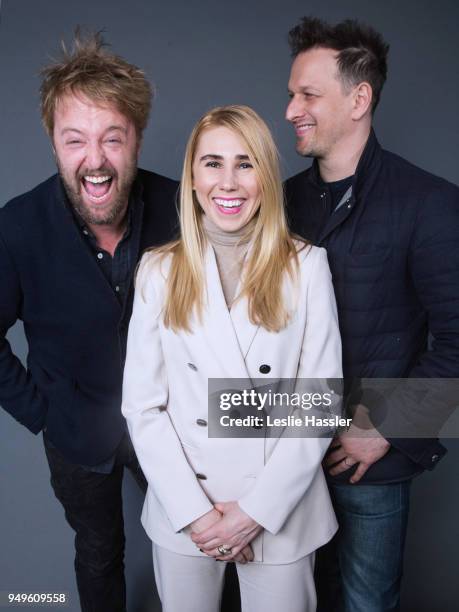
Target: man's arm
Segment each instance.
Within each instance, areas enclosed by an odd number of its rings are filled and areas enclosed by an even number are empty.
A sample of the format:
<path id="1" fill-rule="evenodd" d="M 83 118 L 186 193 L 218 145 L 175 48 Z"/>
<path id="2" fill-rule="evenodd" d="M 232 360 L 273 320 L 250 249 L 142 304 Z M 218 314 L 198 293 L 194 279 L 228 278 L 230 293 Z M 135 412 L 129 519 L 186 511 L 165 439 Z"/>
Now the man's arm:
<path id="1" fill-rule="evenodd" d="M 43 429 L 47 408 L 45 400 L 32 380 L 30 375 L 16 356 L 12 353 L 10 345 L 5 337 L 8 331 L 14 324 L 19 317 L 23 297 L 19 277 L 13 261 L 0 232 L 0 277 L 1 281 L 0 302 L 0 404 L 17 420 L 35 434 Z"/>
<path id="2" fill-rule="evenodd" d="M 424 352 L 410 372 L 410 378 L 450 378 L 459 377 L 459 194 L 459 188 L 454 185 L 444 182 L 442 187 L 428 194 L 420 209 L 415 225 L 409 256 L 409 267 L 415 288 L 420 301 L 428 315 L 429 330 L 433 337 L 432 350 Z"/>
<path id="3" fill-rule="evenodd" d="M 436 438 L 440 429 L 458 405 L 459 348 L 459 189 L 455 186 L 439 180 L 437 188 L 429 191 L 420 206 L 418 215 L 414 222 L 409 251 L 409 272 L 419 301 L 427 314 L 429 331 L 433 337 L 432 347 L 421 354 L 416 363 L 409 373 L 410 380 L 402 380 L 385 399 L 385 410 L 381 410 L 371 402 L 360 401 L 368 407 L 370 418 L 377 429 L 364 428 L 363 432 L 353 427 L 334 443 L 335 450 L 327 458 L 327 465 L 334 476 L 360 463 L 350 482 L 357 482 L 370 466 L 385 455 L 391 445 L 424 469 L 433 469 L 439 460 L 446 452 Z M 365 384 L 371 387 L 371 380 L 365 379 Z"/>
<path id="4" fill-rule="evenodd" d="M 431 349 L 424 352 L 409 373 L 409 378 L 428 379 L 450 379 L 443 381 L 433 380 L 429 393 L 425 393 L 421 402 L 414 396 L 412 402 L 406 399 L 407 391 L 402 392 L 406 400 L 397 407 L 397 418 L 404 421 L 408 427 L 411 421 L 417 431 L 425 436 L 427 431 L 432 430 L 432 438 L 390 438 L 390 444 L 427 469 L 434 467 L 435 463 L 432 458 L 439 458 L 438 444 L 433 438 L 456 407 L 459 399 L 453 389 L 458 385 L 453 379 L 459 376 L 459 189 L 454 185 L 439 180 L 438 186 L 427 194 L 420 208 L 414 227 L 409 254 L 409 270 L 419 300 L 427 314 L 429 331 L 433 338 Z M 428 385 L 428 381 L 424 381 L 424 386 Z"/>

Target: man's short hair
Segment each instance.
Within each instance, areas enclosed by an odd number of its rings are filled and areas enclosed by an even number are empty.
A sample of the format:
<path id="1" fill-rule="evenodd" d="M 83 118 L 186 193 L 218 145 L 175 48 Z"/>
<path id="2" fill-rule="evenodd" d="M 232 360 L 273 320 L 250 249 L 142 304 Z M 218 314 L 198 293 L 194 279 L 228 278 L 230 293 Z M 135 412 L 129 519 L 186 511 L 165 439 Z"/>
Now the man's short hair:
<path id="1" fill-rule="evenodd" d="M 345 90 L 362 82 L 369 82 L 373 92 L 372 113 L 378 104 L 383 86 L 387 76 L 387 58 L 389 46 L 378 32 L 371 27 L 360 23 L 356 20 L 345 20 L 333 26 L 318 18 L 304 17 L 289 33 L 289 42 L 293 58 L 303 52 L 316 47 L 336 50 L 339 75 Z"/>
<path id="2" fill-rule="evenodd" d="M 43 78 L 40 90 L 42 121 L 49 135 L 52 136 L 54 127 L 54 114 L 58 101 L 66 94 L 82 95 L 96 103 L 113 105 L 134 123 L 139 138 L 147 124 L 152 100 L 152 90 L 143 72 L 136 66 L 128 63 L 120 57 L 109 52 L 100 32 L 83 36 L 77 27 L 73 43 L 73 48 L 69 51 L 62 40 L 62 57 L 44 68 L 41 72 Z"/>

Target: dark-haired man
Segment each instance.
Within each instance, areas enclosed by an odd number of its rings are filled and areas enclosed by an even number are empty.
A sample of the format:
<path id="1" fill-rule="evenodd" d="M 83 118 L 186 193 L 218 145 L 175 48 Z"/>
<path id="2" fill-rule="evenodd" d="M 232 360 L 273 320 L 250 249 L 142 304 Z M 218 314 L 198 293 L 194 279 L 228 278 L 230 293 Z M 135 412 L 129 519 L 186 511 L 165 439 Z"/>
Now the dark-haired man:
<path id="1" fill-rule="evenodd" d="M 64 508 L 67 521 L 75 531 L 75 568 L 82 612 L 125 612 L 124 540 L 121 489 L 124 466 L 130 468 L 143 488 L 146 484 L 131 445 L 121 413 L 121 390 L 128 324 L 132 307 L 132 281 L 137 261 L 145 247 L 169 240 L 176 228 L 175 195 L 178 185 L 172 180 L 137 168 L 138 154 L 151 103 L 151 89 L 141 70 L 105 50 L 100 35 L 76 40 L 74 50 L 45 70 L 41 93 L 42 118 L 51 140 L 59 173 L 7 204 L 0 212 L 0 275 L 2 282 L 0 301 L 0 403 L 9 413 L 34 433 L 43 432 L 54 492 Z M 4 335 L 17 319 L 22 319 L 29 346 L 27 370 L 13 354 Z"/>
<path id="2" fill-rule="evenodd" d="M 332 26 L 318 19 L 305 18 L 289 33 L 293 60 L 288 88 L 290 100 L 285 117 L 294 125 L 298 154 L 315 159 L 311 167 L 286 182 L 288 208 L 293 230 L 327 249 L 336 293 L 343 344 L 343 367 L 346 378 L 459 377 L 459 280 L 459 190 L 455 186 L 416 167 L 379 147 L 371 121 L 386 77 L 388 46 L 376 31 L 351 20 Z M 358 612 L 386 612 L 399 609 L 399 597 L 411 478 L 426 469 L 432 469 L 446 451 L 436 438 L 385 438 L 370 422 L 366 437 L 358 436 L 356 428 L 336 436 L 325 464 L 340 528 L 336 540 L 318 556 L 319 610 Z M 432 351 L 427 350 L 428 331 L 434 337 Z M 358 406 L 361 413 L 372 412 L 372 406 Z M 333 582 L 342 589 L 342 596 L 332 588 Z"/>

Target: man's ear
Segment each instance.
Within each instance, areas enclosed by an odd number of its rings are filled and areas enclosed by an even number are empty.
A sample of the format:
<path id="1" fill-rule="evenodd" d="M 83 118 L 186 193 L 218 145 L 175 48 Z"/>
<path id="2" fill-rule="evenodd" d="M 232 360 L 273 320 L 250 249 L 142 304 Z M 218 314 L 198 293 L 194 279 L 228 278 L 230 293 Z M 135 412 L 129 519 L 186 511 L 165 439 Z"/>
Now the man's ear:
<path id="1" fill-rule="evenodd" d="M 373 93 L 371 85 L 367 82 L 363 82 L 356 86 L 353 92 L 353 102 L 352 119 L 357 120 L 361 119 L 366 113 L 371 112 L 371 109 L 373 97 Z"/>

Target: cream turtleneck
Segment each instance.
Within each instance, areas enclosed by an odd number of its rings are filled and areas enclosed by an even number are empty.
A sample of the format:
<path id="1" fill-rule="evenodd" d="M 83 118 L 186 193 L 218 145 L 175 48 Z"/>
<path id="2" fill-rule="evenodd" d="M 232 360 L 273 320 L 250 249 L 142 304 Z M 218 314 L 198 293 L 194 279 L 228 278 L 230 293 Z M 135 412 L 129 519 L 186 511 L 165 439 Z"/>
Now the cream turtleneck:
<path id="1" fill-rule="evenodd" d="M 255 225 L 255 219 L 252 219 L 249 224 L 234 232 L 227 232 L 219 228 L 207 215 L 203 214 L 203 229 L 208 239 L 214 250 L 223 291 L 228 309 L 230 309 L 235 297 L 241 274 L 243 262 L 249 247 L 252 232 Z"/>

